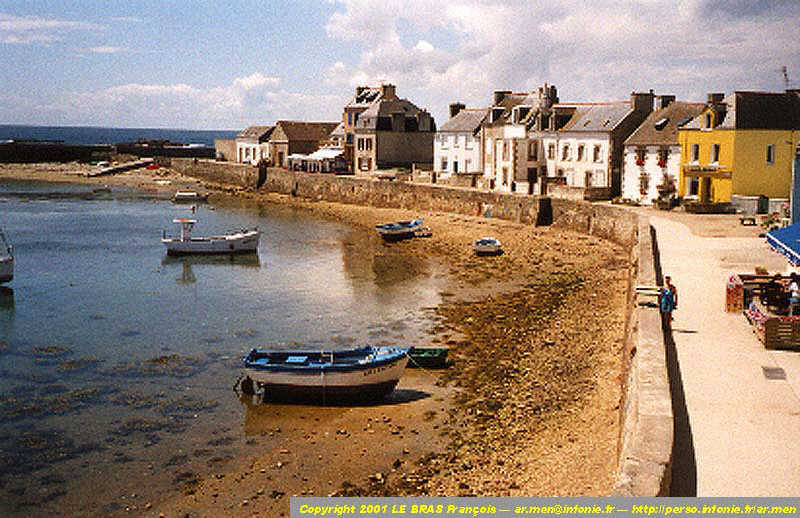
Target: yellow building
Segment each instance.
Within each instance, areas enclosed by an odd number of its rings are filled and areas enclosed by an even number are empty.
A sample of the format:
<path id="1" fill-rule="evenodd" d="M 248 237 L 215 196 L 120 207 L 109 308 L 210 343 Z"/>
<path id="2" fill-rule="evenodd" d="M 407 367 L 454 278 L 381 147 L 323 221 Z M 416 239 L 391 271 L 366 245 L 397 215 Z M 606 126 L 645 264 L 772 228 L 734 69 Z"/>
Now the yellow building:
<path id="1" fill-rule="evenodd" d="M 723 98 L 723 94 L 709 94 L 705 109 L 697 116 L 679 127 L 678 135 L 681 152 L 679 195 L 685 197 L 696 197 L 700 203 L 730 203 L 733 196 L 766 196 L 770 198 L 789 198 L 794 157 L 800 128 L 800 90 L 788 90 L 784 93 L 735 92 Z"/>

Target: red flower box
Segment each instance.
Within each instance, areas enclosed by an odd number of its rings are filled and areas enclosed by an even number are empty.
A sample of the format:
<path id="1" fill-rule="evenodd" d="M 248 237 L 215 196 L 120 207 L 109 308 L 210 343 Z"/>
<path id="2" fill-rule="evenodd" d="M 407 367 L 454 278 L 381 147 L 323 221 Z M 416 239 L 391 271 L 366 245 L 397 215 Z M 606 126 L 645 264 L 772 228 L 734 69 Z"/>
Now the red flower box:
<path id="1" fill-rule="evenodd" d="M 644 160 L 640 158 L 637 158 L 636 163 L 637 166 L 643 166 L 644 164 Z"/>
<path id="2" fill-rule="evenodd" d="M 666 167 L 666 161 L 662 160 L 659 160 L 658 162 L 658 166 L 662 168 Z"/>

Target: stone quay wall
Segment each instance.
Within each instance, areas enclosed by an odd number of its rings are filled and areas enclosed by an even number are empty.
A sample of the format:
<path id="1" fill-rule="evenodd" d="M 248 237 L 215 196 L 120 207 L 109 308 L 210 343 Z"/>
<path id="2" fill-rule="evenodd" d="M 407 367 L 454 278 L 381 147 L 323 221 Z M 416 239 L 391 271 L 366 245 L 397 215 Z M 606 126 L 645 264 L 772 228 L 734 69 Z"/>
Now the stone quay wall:
<path id="1" fill-rule="evenodd" d="M 626 378 L 622 380 L 623 394 L 620 417 L 621 427 L 617 477 L 612 495 L 617 496 L 668 496 L 671 477 L 673 434 L 673 417 L 665 350 L 658 309 L 641 304 L 636 295 L 635 285 L 656 285 L 656 253 L 648 220 L 629 210 L 606 204 L 593 204 L 578 200 L 558 199 L 482 191 L 438 185 L 429 185 L 347 176 L 302 173 L 273 168 L 259 170 L 254 166 L 198 160 L 172 159 L 171 166 L 183 174 L 203 180 L 318 200 L 388 208 L 402 208 L 486 216 L 535 225 L 549 225 L 600 237 L 624 246 L 629 250 L 631 267 L 628 284 L 624 361 Z"/>

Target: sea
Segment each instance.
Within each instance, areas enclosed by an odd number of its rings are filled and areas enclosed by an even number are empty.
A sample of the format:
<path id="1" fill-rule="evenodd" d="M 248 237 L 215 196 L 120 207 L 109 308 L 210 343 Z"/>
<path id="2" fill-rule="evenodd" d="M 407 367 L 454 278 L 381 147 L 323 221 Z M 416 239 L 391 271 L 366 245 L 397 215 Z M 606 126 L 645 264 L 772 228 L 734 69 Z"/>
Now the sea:
<path id="1" fill-rule="evenodd" d="M 38 140 L 55 141 L 73 145 L 96 145 L 103 144 L 110 145 L 133 142 L 139 139 L 154 140 L 165 139 L 172 142 L 186 145 L 195 144 L 200 144 L 207 147 L 214 147 L 214 139 L 233 139 L 239 131 L 232 130 L 196 130 L 153 128 L 125 128 L 78 126 L 52 126 L 0 125 L 0 142 L 11 140 Z"/>
<path id="2" fill-rule="evenodd" d="M 189 208 L 132 188 L 112 187 L 110 192 L 95 192 L 92 185 L 52 184 L 23 181 L 0 181 L 0 226 L 14 248 L 15 279 L 0 287 L 0 516 L 129 516 L 134 493 L 138 502 L 156 502 L 181 489 L 186 472 L 199 478 L 224 469 L 227 463 L 259 452 L 261 431 L 246 428 L 245 422 L 254 405 L 270 404 L 241 398 L 233 389 L 242 371 L 241 358 L 252 348 L 338 349 L 365 344 L 409 346 L 425 340 L 436 318 L 433 309 L 439 303 L 446 270 L 432 261 L 406 256 L 400 247 L 383 245 L 373 232 L 315 218 L 304 212 L 279 206 L 257 206 L 232 198 L 196 208 L 197 236 L 255 225 L 263 232 L 257 255 L 213 258 L 169 258 L 159 240 L 163 233 L 174 233 L 172 218 L 190 215 Z"/>

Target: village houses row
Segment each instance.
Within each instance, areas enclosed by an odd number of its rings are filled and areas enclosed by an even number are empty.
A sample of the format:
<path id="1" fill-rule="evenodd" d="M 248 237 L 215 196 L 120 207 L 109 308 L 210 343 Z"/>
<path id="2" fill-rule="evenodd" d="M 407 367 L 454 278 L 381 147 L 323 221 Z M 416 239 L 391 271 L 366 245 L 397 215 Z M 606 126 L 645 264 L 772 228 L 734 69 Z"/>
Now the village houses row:
<path id="1" fill-rule="evenodd" d="M 512 193 L 580 197 L 586 199 L 622 198 L 643 205 L 678 196 L 705 204 L 720 204 L 753 197 L 788 198 L 800 131 L 800 89 L 776 93 L 737 91 L 727 96 L 711 92 L 704 103 L 678 101 L 674 96 L 635 92 L 622 102 L 560 102 L 556 86 L 546 84 L 527 94 L 496 90 L 489 108 L 468 108 L 460 103 L 450 104 L 449 119 L 439 130 L 429 112 L 398 96 L 394 85 L 386 84 L 376 87 L 357 87 L 339 122 L 309 122 L 279 121 L 273 126 L 252 126 L 239 133 L 234 142 L 218 146 L 218 153 L 242 163 L 260 163 L 304 171 L 365 175 L 396 168 L 413 170 L 415 177 L 429 181 Z"/>

